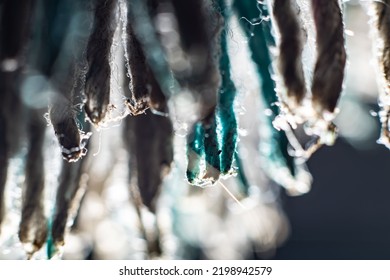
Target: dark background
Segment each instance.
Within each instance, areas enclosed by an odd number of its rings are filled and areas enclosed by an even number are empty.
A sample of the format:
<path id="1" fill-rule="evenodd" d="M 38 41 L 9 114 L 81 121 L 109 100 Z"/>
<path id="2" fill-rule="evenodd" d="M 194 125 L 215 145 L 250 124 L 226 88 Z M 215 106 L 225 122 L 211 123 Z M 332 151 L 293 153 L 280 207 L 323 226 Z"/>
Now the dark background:
<path id="1" fill-rule="evenodd" d="M 309 193 L 299 197 L 289 197 L 282 194 L 282 204 L 291 224 L 291 234 L 284 246 L 277 250 L 275 259 L 390 259 L 390 188 L 389 184 L 390 166 L 390 151 L 382 145 L 376 145 L 370 150 L 358 150 L 344 140 L 341 137 L 333 147 L 323 147 L 309 160 L 308 165 L 315 180 L 312 189 Z"/>

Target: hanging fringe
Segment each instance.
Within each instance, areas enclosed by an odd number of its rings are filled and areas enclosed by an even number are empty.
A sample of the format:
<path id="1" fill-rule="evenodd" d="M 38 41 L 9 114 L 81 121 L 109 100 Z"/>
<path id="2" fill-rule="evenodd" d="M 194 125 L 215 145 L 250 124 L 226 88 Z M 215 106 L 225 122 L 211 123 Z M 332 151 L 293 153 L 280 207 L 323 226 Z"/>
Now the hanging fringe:
<path id="1" fill-rule="evenodd" d="M 237 14 L 240 18 L 255 19 L 259 16 L 259 8 L 261 12 L 260 17 L 260 24 L 251 26 L 249 30 L 246 21 L 240 21 L 243 29 L 249 40 L 249 45 L 252 60 L 256 65 L 261 85 L 261 97 L 266 110 L 271 113 L 267 114 L 261 113 L 262 121 L 262 126 L 260 130 L 262 139 L 259 144 L 259 151 L 263 160 L 264 170 L 271 179 L 287 189 L 290 194 L 300 194 L 305 193 L 310 189 L 311 183 L 311 177 L 303 164 L 298 164 L 294 158 L 289 155 L 289 142 L 284 131 L 275 129 L 273 125 L 274 118 L 280 114 L 280 110 L 278 106 L 278 98 L 275 89 L 275 82 L 272 77 L 273 75 L 271 54 L 269 49 L 274 47 L 275 42 L 271 34 L 271 23 L 269 20 L 269 13 L 266 5 L 259 4 L 258 9 L 255 3 L 248 1 L 235 1 L 234 4 Z"/>
<path id="2" fill-rule="evenodd" d="M 201 177 L 201 172 L 202 157 L 204 157 L 204 129 L 200 123 L 196 123 L 192 128 L 187 137 L 187 159 L 188 161 L 186 174 L 188 182 L 195 185 L 201 185 L 201 182 L 197 179 Z"/>
<path id="3" fill-rule="evenodd" d="M 228 20 L 230 16 L 230 13 L 224 0 L 219 0 L 216 9 L 220 11 L 224 19 L 224 25 L 221 34 L 221 51 L 219 63 L 219 66 L 221 78 L 221 86 L 218 95 L 217 113 L 220 121 L 221 127 L 220 159 L 221 173 L 225 175 L 231 173 L 232 173 L 232 167 L 235 151 L 236 153 L 237 141 L 237 121 L 234 110 L 234 102 L 236 95 L 236 88 L 232 80 L 230 71 L 231 65 L 228 53 L 227 43 L 228 35 Z"/>
<path id="4" fill-rule="evenodd" d="M 150 110 L 135 117 L 126 118 L 126 125 L 124 133 L 127 147 L 130 153 L 130 162 L 129 166 L 130 174 L 130 180 L 138 187 L 143 204 L 154 212 L 156 207 L 156 201 L 160 190 L 162 179 L 168 172 L 173 159 L 173 149 L 172 144 L 173 130 L 171 120 L 165 116 L 153 114 Z"/>
<path id="5" fill-rule="evenodd" d="M 97 3 L 94 8 L 95 9 L 93 29 L 88 43 L 87 52 L 88 71 L 86 76 L 85 87 L 85 103 L 84 108 L 90 121 L 96 125 L 103 121 L 106 115 L 110 97 L 110 78 L 111 74 L 110 61 L 110 57 L 111 47 L 117 23 L 117 0 L 92 0 Z"/>
<path id="6" fill-rule="evenodd" d="M 64 159 L 70 162 L 74 162 L 76 161 L 86 154 L 86 150 L 81 145 L 81 139 L 79 129 L 77 124 L 75 120 L 75 113 L 73 110 L 73 104 L 69 101 L 63 96 L 58 96 L 59 98 L 55 102 L 52 98 L 49 114 L 51 123 L 52 124 L 62 150 L 62 154 Z"/>
<path id="7" fill-rule="evenodd" d="M 217 125 L 216 112 L 214 112 L 212 116 L 207 120 L 208 124 L 203 124 L 204 128 L 204 143 L 205 161 L 206 167 L 205 165 L 205 170 L 204 179 L 210 179 L 212 183 L 216 182 L 219 178 L 221 172 L 221 168 L 220 155 L 221 153 L 219 141 L 218 142 Z"/>
<path id="8" fill-rule="evenodd" d="M 67 1 L 61 1 L 54 3 L 48 0 L 44 0 L 42 6 L 44 6 L 45 12 L 43 16 L 44 24 L 47 24 L 47 33 L 42 36 L 42 45 L 40 50 L 41 64 L 39 67 L 44 74 L 50 79 L 53 92 L 50 97 L 49 114 L 50 122 L 53 127 L 62 151 L 63 158 L 69 162 L 75 162 L 87 153 L 83 142 L 83 137 L 76 122 L 76 112 L 74 88 L 76 81 L 76 76 L 81 55 L 81 47 L 72 50 L 71 45 L 83 43 L 75 32 L 72 19 L 73 14 L 83 8 L 81 3 L 67 3 Z M 84 26 L 79 26 L 81 37 Z"/>
<path id="9" fill-rule="evenodd" d="M 76 163 L 63 162 L 60 175 L 55 204 L 55 208 L 50 219 L 50 233 L 47 244 L 47 257 L 50 259 L 61 252 L 65 242 L 65 235 L 70 228 L 68 224 L 72 224 L 76 214 L 80 206 L 80 202 L 86 190 L 86 181 L 82 176 L 87 160 L 86 156 Z"/>
<path id="10" fill-rule="evenodd" d="M 169 113 L 169 98 L 189 92 L 192 107 L 196 108 L 193 118 L 189 117 L 190 126 L 187 138 L 187 178 L 189 183 L 198 186 L 212 185 L 225 175 L 239 174 L 243 196 L 249 196 L 249 185 L 237 149 L 237 117 L 234 110 L 234 102 L 238 91 L 231 77 L 231 64 L 228 50 L 230 7 L 225 0 L 104 0 L 82 1 L 24 0 L 19 2 L 5 0 L 1 1 L 0 53 L 0 224 L 5 215 L 4 196 L 9 160 L 20 148 L 19 142 L 25 135 L 28 143 L 25 173 L 26 177 L 19 233 L 29 258 L 47 242 L 47 252 L 49 259 L 61 252 L 73 218 L 78 208 L 86 187 L 86 177 L 82 176 L 88 159 L 83 157 L 87 152 L 88 124 L 78 117 L 86 118 L 97 127 L 107 121 L 112 89 L 112 51 L 118 23 L 123 22 L 122 43 L 125 54 L 123 58 L 125 77 L 118 89 L 124 88 L 123 96 L 130 115 L 124 121 L 123 135 L 126 148 L 129 152 L 129 182 L 140 220 L 144 205 L 155 216 L 163 181 L 173 162 L 173 127 Z M 239 18 L 252 22 L 249 30 L 246 21 L 240 20 L 261 85 L 261 98 L 268 115 L 262 114 L 261 141 L 259 148 L 265 172 L 272 180 L 286 188 L 290 194 L 302 194 L 309 190 L 312 178 L 303 164 L 289 153 L 291 145 L 295 150 L 295 156 L 306 159 L 322 144 L 333 144 L 336 136 L 336 128 L 332 122 L 343 85 L 346 56 L 342 12 L 339 0 L 311 0 L 312 16 L 315 27 L 317 56 L 312 81 L 310 75 L 304 75 L 305 26 L 301 23 L 300 0 L 273 0 L 271 14 L 261 1 L 247 0 L 233 0 L 233 10 Z M 43 95 L 50 91 L 48 114 L 64 158 L 56 196 L 55 206 L 49 218 L 44 215 L 43 195 L 45 178 L 43 154 L 45 134 L 45 124 L 42 118 L 42 107 L 30 108 L 21 100 L 19 87 L 29 75 L 43 76 L 45 87 Z M 381 95 L 382 142 L 390 147 L 388 87 L 389 81 L 389 3 L 373 3 L 378 43 L 379 66 L 384 91 Z M 144 229 L 150 256 L 161 253 L 159 228 L 155 225 L 156 237 L 152 240 Z M 313 144 L 304 149 L 296 136 L 299 128 L 312 138 Z M 277 45 L 273 39 L 272 22 L 275 26 Z M 85 78 L 80 69 L 87 63 Z M 281 77 L 274 82 L 274 70 Z M 33 16 L 35 3 L 38 7 L 37 14 Z M 78 98 L 83 92 L 85 99 L 81 102 Z M 273 68 L 273 60 L 277 60 L 277 67 Z M 278 48 L 276 56 L 271 51 Z M 88 14 L 94 19 L 83 17 Z M 87 116 L 79 112 L 83 109 Z"/>
<path id="11" fill-rule="evenodd" d="M 154 225 L 153 234 L 151 234 L 143 223 L 142 210 L 142 206 L 146 206 L 149 211 L 156 215 L 157 203 L 161 189 L 163 179 L 169 173 L 173 159 L 173 127 L 170 118 L 166 115 L 168 111 L 166 100 L 162 99 L 163 94 L 158 84 L 152 81 L 155 79 L 151 73 L 146 77 L 150 83 L 151 88 L 150 90 L 154 96 L 159 96 L 160 98 L 158 107 L 166 112 L 166 114 L 154 114 L 150 109 L 136 116 L 127 118 L 124 127 L 124 138 L 126 147 L 130 154 L 129 167 L 129 173 L 130 193 L 134 202 L 140 222 L 142 235 L 147 242 L 148 253 L 148 257 L 159 256 L 162 252 L 160 245 L 159 225 Z"/>
<path id="12" fill-rule="evenodd" d="M 34 4 L 34 0 L 26 0 L 18 2 L 8 0 L 3 1 L 0 12 L 0 95 L 1 99 L 0 106 L 0 233 L 1 231 L 1 225 L 5 214 L 4 197 L 5 186 L 7 179 L 8 164 L 10 157 L 14 155 L 18 150 L 24 126 L 23 121 L 24 114 L 23 107 L 20 97 L 20 83 L 22 79 L 22 71 L 25 65 L 27 44 L 30 31 L 30 24 L 33 16 Z"/>
<path id="13" fill-rule="evenodd" d="M 203 44 L 200 50 L 195 51 L 194 48 L 200 48 L 199 42 L 194 42 L 190 43 L 188 38 L 183 39 L 184 44 L 193 54 L 203 53 L 203 60 L 197 62 L 193 69 L 199 69 L 192 77 L 184 82 L 187 87 L 192 91 L 196 102 L 199 102 L 199 115 L 192 130 L 188 137 L 187 156 L 188 163 L 187 172 L 188 181 L 193 184 L 201 186 L 214 183 L 218 180 L 220 173 L 220 151 L 217 133 L 217 126 L 215 114 L 217 99 L 217 95 L 220 85 L 220 75 L 217 66 L 218 57 L 219 57 L 220 28 L 221 16 L 218 12 L 212 13 L 216 18 L 214 23 L 205 17 L 207 14 L 206 9 L 210 13 L 211 6 L 203 6 L 199 3 L 193 3 L 192 7 L 196 16 L 201 17 L 194 20 L 199 24 L 197 32 L 205 33 L 196 35 L 194 40 L 199 39 Z M 177 14 L 181 14 L 181 18 L 178 18 L 179 26 L 190 28 L 189 18 L 183 16 L 189 13 L 188 7 L 178 6 L 184 10 L 182 15 L 180 10 L 177 10 Z M 204 161 L 204 173 L 199 167 Z M 203 61 L 204 65 L 200 65 Z M 191 44 L 193 45 L 191 50 Z"/>
<path id="14" fill-rule="evenodd" d="M 278 28 L 280 36 L 278 62 L 279 70 L 282 76 L 284 85 L 287 91 L 286 96 L 281 95 L 280 100 L 287 109 L 293 113 L 297 110 L 305 96 L 306 92 L 305 79 L 303 69 L 302 58 L 303 44 L 302 42 L 303 38 L 301 33 L 302 27 L 298 18 L 298 10 L 299 8 L 295 0 L 275 0 L 273 6 L 273 13 L 276 25 Z"/>
<path id="15" fill-rule="evenodd" d="M 320 147 L 324 144 L 329 145 L 333 145 L 337 136 L 337 128 L 332 122 L 336 114 L 335 109 L 342 90 L 346 60 L 345 44 L 344 37 L 344 28 L 342 18 L 341 8 L 338 0 L 326 1 L 315 1 L 311 1 L 314 21 L 316 29 L 316 40 L 317 58 L 312 79 L 311 96 L 307 94 L 296 110 L 292 111 L 288 108 L 289 104 L 284 99 L 284 87 L 278 84 L 278 93 L 280 101 L 281 114 L 275 119 L 274 124 L 278 129 L 282 129 L 286 131 L 290 143 L 293 147 L 296 156 L 306 160 Z M 284 38 L 289 38 L 289 31 L 282 16 L 281 20 L 276 20 L 280 33 L 280 40 L 279 45 L 281 58 L 285 51 L 283 45 Z M 303 125 L 306 134 L 313 138 L 306 145 L 302 145 L 295 134 L 294 130 Z M 288 89 L 288 73 L 282 67 L 281 72 L 282 78 Z M 299 38 L 298 34 L 302 27 L 296 18 L 294 26 L 296 36 L 293 38 Z M 292 5 L 284 7 L 286 14 L 291 14 Z M 301 54 L 300 42 L 297 47 L 292 49 Z M 277 9 L 274 13 L 276 19 L 279 17 L 279 10 Z M 300 82 L 303 77 L 301 69 L 299 71 Z M 279 1 L 275 1 L 274 8 L 278 8 Z M 297 68 L 302 69 L 302 63 L 298 62 L 300 66 Z"/>
<path id="16" fill-rule="evenodd" d="M 22 196 L 23 200 L 21 218 L 19 228 L 19 238 L 23 245 L 29 258 L 43 246 L 46 241 L 47 233 L 47 222 L 44 213 L 44 205 L 43 198 L 45 175 L 44 168 L 43 149 L 46 126 L 45 121 L 42 117 L 42 111 L 31 110 L 29 116 L 28 131 L 29 145 L 27 155 L 25 172 L 26 178 L 25 188 Z"/>
<path id="17" fill-rule="evenodd" d="M 147 79 L 148 71 L 146 63 L 144 54 L 141 46 L 133 30 L 133 20 L 131 17 L 130 7 L 128 7 L 127 17 L 126 36 L 125 52 L 126 66 L 128 70 L 127 76 L 130 77 L 130 87 L 131 97 L 126 102 L 131 114 L 136 115 L 144 113 L 148 108 L 150 89 L 148 89 Z"/>
<path id="18" fill-rule="evenodd" d="M 148 91 L 150 91 L 149 101 L 149 105 L 151 110 L 154 114 L 163 116 L 168 117 L 168 108 L 167 99 L 161 89 L 153 73 L 149 68 L 147 72 L 148 78 L 148 87 L 149 87 Z"/>
<path id="19" fill-rule="evenodd" d="M 132 19 L 133 24 L 132 28 L 142 47 L 147 63 L 148 64 L 160 86 L 163 93 L 168 99 L 172 94 L 172 92 L 176 92 L 178 88 L 178 82 L 173 78 L 162 46 L 158 38 L 146 1 L 142 0 L 127 0 L 127 6 L 129 14 L 128 17 Z"/>
<path id="20" fill-rule="evenodd" d="M 333 114 L 342 90 L 346 60 L 345 42 L 344 35 L 344 27 L 339 0 L 312 0 L 312 7 L 317 35 L 316 37 L 317 53 L 317 59 L 314 71 L 312 86 L 312 97 L 313 107 L 321 119 L 328 120 L 326 114 Z"/>
<path id="21" fill-rule="evenodd" d="M 370 15 L 372 20 L 372 28 L 375 45 L 375 52 L 377 64 L 378 81 L 380 94 L 379 97 L 379 103 L 381 110 L 379 114 L 381 125 L 381 134 L 378 142 L 383 144 L 388 148 L 390 148 L 390 129 L 389 125 L 390 117 L 390 104 L 389 100 L 390 92 L 390 22 L 390 1 L 385 0 L 378 2 L 373 2 L 371 5 Z"/>

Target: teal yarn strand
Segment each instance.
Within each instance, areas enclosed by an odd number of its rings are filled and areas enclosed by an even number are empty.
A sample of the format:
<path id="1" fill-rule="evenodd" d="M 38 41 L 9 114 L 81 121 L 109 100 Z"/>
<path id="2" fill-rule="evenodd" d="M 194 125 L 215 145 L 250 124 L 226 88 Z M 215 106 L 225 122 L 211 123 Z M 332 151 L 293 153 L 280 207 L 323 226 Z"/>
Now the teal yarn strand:
<path id="1" fill-rule="evenodd" d="M 201 186 L 211 183 L 215 183 L 215 181 L 219 179 L 220 171 L 220 153 L 217 129 L 217 121 L 215 115 L 213 114 L 206 123 L 202 122 L 198 122 L 194 124 L 193 129 L 189 134 L 187 138 L 187 158 L 188 162 L 186 175 L 189 183 L 194 185 Z M 203 174 L 202 165 L 205 162 L 205 174 Z"/>
<path id="2" fill-rule="evenodd" d="M 48 220 L 48 236 L 46 242 L 46 254 L 48 259 L 50 260 L 55 255 L 56 251 L 56 249 L 53 242 L 52 231 L 52 223 L 53 221 L 51 217 Z"/>
<path id="3" fill-rule="evenodd" d="M 231 170 L 237 143 L 237 122 L 234 110 L 234 102 L 236 95 L 236 88 L 232 80 L 230 71 L 231 67 L 228 51 L 227 40 L 227 23 L 229 16 L 229 9 L 228 11 L 224 0 L 216 1 L 225 21 L 224 27 L 221 33 L 221 53 L 219 65 L 222 82 L 218 97 L 218 104 L 217 110 L 221 126 L 221 174 L 228 174 Z"/>
<path id="4" fill-rule="evenodd" d="M 201 167 L 200 167 L 204 153 L 204 128 L 200 122 L 197 122 L 193 127 L 191 132 L 187 135 L 187 158 L 188 162 L 186 175 L 189 183 L 191 184 L 198 185 L 199 177 L 201 173 Z"/>
<path id="5" fill-rule="evenodd" d="M 288 154 L 288 140 L 284 132 L 276 130 L 272 124 L 273 119 L 279 114 L 279 108 L 275 104 L 279 101 L 275 89 L 275 82 L 272 78 L 272 61 L 269 49 L 270 46 L 275 46 L 275 42 L 271 33 L 271 22 L 268 20 L 263 20 L 269 16 L 266 4 L 259 4 L 255 1 L 249 0 L 236 0 L 233 5 L 240 20 L 240 23 L 248 39 L 248 43 L 251 53 L 251 57 L 257 68 L 259 79 L 261 82 L 261 97 L 263 101 L 265 109 L 271 110 L 272 114 L 268 116 L 264 115 L 262 133 L 264 138 L 260 145 L 260 151 L 266 159 L 266 170 L 271 179 L 277 182 L 280 181 L 273 174 L 277 173 L 275 169 L 287 167 L 293 178 L 296 174 L 296 168 L 294 158 Z M 252 20 L 257 19 L 261 21 L 259 24 L 253 25 L 242 19 Z M 262 18 L 259 19 L 259 13 Z"/>
<path id="6" fill-rule="evenodd" d="M 209 123 L 204 126 L 205 133 L 204 134 L 204 149 L 205 153 L 206 171 L 205 178 L 210 179 L 212 183 L 219 179 L 221 167 L 219 143 L 218 139 L 217 126 L 217 120 L 215 114 L 209 119 Z"/>
<path id="7" fill-rule="evenodd" d="M 189 167 L 187 170 L 187 177 L 189 182 L 201 185 L 209 183 L 215 183 L 221 174 L 225 175 L 231 173 L 235 153 L 237 144 L 237 122 L 234 110 L 234 102 L 236 94 L 236 88 L 231 78 L 230 69 L 231 66 L 229 58 L 227 43 L 227 25 L 229 14 L 224 0 L 219 0 L 215 2 L 215 9 L 220 13 L 224 20 L 220 36 L 218 41 L 219 47 L 219 69 L 221 80 L 221 84 L 218 90 L 217 105 L 215 112 L 206 120 L 197 123 L 195 128 L 190 134 L 188 138 L 188 143 L 187 154 L 189 162 Z M 200 168 L 195 166 L 195 162 L 201 163 L 203 159 L 204 156 L 205 168 L 205 174 L 203 178 L 198 177 L 201 171 Z M 202 143 L 200 138 L 202 133 L 204 138 Z"/>
<path id="8" fill-rule="evenodd" d="M 244 197 L 248 197 L 249 195 L 249 193 L 250 185 L 244 170 L 243 168 L 243 164 L 238 151 L 237 151 L 234 153 L 235 163 L 237 167 L 237 179 L 239 183 L 240 188 L 240 192 L 242 193 Z"/>

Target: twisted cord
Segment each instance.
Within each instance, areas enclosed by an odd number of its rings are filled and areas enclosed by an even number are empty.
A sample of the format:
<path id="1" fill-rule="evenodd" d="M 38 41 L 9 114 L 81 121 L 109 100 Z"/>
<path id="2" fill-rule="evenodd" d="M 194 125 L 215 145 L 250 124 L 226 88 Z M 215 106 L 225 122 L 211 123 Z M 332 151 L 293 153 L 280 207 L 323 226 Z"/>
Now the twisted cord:
<path id="1" fill-rule="evenodd" d="M 341 8 L 338 0 L 312 0 L 312 7 L 317 35 L 316 34 L 317 52 L 317 59 L 314 70 L 312 86 L 312 94 L 313 106 L 317 113 L 321 116 L 325 110 L 330 112 L 334 112 L 336 106 L 342 90 L 346 60 L 346 55 L 344 33 L 344 27 Z"/>
<path id="2" fill-rule="evenodd" d="M 373 2 L 373 12 L 372 17 L 374 21 L 374 27 L 377 32 L 376 48 L 380 75 L 381 89 L 380 97 L 381 103 L 381 110 L 379 114 L 381 123 L 381 135 L 379 141 L 390 148 L 390 131 L 389 127 L 390 113 L 390 102 L 387 101 L 390 94 L 390 0 L 382 0 L 384 1 Z"/>
<path id="3" fill-rule="evenodd" d="M 273 13 L 275 21 L 277 25 L 280 36 L 278 65 L 280 73 L 283 79 L 284 84 L 287 90 L 287 96 L 289 100 L 282 100 L 289 106 L 296 106 L 302 101 L 305 96 L 306 91 L 304 74 L 302 60 L 302 53 L 303 49 L 302 36 L 301 32 L 302 28 L 301 23 L 298 18 L 297 5 L 295 0 L 274 0 Z M 295 103 L 290 104 L 291 101 Z"/>
<path id="4" fill-rule="evenodd" d="M 84 108 L 88 117 L 93 124 L 98 125 L 105 117 L 110 97 L 110 78 L 111 74 L 110 63 L 110 53 L 116 26 L 116 14 L 117 0 L 97 0 L 95 9 L 93 29 L 87 47 L 87 54 L 88 70 L 85 83 L 85 104 Z"/>

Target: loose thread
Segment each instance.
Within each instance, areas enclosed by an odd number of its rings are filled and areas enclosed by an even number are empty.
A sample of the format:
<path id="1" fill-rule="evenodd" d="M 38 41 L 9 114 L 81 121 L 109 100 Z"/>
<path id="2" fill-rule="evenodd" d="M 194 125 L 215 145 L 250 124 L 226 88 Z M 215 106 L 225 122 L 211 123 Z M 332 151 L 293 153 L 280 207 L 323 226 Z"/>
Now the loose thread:
<path id="1" fill-rule="evenodd" d="M 224 184 L 220 181 L 219 182 L 219 183 L 222 187 L 235 202 L 244 210 L 248 209 L 236 198 Z"/>

